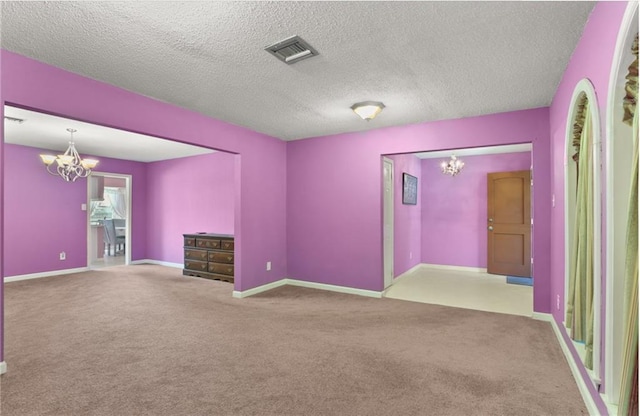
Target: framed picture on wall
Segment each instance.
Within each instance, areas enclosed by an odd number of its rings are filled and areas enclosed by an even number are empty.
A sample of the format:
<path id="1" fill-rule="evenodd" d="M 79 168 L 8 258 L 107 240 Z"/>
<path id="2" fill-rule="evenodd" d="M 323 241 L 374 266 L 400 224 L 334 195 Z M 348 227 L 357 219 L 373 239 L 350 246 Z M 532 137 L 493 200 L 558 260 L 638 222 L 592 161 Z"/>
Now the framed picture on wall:
<path id="1" fill-rule="evenodd" d="M 407 173 L 403 173 L 403 204 L 417 205 L 417 177 L 411 175 Z"/>

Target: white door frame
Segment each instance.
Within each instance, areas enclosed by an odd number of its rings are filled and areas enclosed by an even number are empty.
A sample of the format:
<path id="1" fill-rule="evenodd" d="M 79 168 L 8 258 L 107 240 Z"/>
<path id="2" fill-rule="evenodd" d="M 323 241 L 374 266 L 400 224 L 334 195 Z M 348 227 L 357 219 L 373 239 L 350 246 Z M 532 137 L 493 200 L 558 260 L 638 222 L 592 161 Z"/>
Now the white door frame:
<path id="1" fill-rule="evenodd" d="M 624 272 L 616 271 L 616 258 L 622 238 L 622 245 L 626 244 L 626 215 L 618 216 L 615 208 L 621 208 L 625 213 L 628 208 L 628 201 L 622 201 L 624 194 L 628 199 L 629 186 L 622 185 L 620 175 L 624 175 L 624 171 L 628 170 L 629 178 L 622 178 L 623 183 L 630 182 L 630 163 L 621 163 L 616 156 L 625 151 L 624 138 L 616 137 L 616 126 L 622 123 L 620 115 L 622 105 L 619 99 L 624 94 L 623 86 L 618 85 L 618 81 L 624 81 L 628 65 L 624 60 L 625 55 L 630 55 L 630 42 L 637 31 L 638 11 L 638 2 L 632 0 L 627 5 L 619 30 L 609 80 L 609 85 L 606 121 L 606 260 L 605 342 L 604 401 L 615 406 L 618 402 L 622 369 L 622 341 L 623 336 L 622 313 L 622 297 L 624 290 Z M 619 220 L 625 221 L 624 230 L 620 231 Z"/>
<path id="2" fill-rule="evenodd" d="M 382 191 L 383 195 L 382 208 L 383 213 L 382 218 L 383 240 L 383 289 L 387 288 L 393 283 L 394 273 L 394 208 L 394 161 L 386 157 L 382 157 Z M 385 174 L 385 168 L 389 170 L 390 174 L 387 178 Z"/>
<path id="3" fill-rule="evenodd" d="M 125 264 L 128 265 L 131 263 L 132 222 L 133 218 L 132 211 L 132 175 L 127 174 L 123 174 L 93 171 L 90 176 L 113 177 L 125 179 L 127 195 L 127 217 L 125 234 L 126 238 L 125 251 Z M 90 208 L 91 204 L 90 181 L 87 179 L 87 267 L 91 269 L 91 251 L 96 249 L 92 246 L 91 235 L 91 229 L 90 216 L 91 212 Z"/>

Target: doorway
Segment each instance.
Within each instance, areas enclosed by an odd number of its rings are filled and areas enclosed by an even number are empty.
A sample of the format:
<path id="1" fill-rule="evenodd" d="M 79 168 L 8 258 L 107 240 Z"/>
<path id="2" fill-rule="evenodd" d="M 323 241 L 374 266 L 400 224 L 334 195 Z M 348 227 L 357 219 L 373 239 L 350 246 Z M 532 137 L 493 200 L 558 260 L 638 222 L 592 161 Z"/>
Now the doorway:
<path id="1" fill-rule="evenodd" d="M 87 182 L 88 189 L 87 212 L 88 225 L 87 230 L 87 264 L 92 269 L 131 264 L 131 206 L 132 194 L 131 189 L 132 175 L 97 172 L 93 172 Z"/>
<path id="2" fill-rule="evenodd" d="M 530 316 L 533 312 L 533 279 L 527 284 L 507 284 L 505 275 L 498 276 L 487 273 L 488 244 L 487 231 L 487 174 L 493 172 L 531 171 L 532 144 L 517 144 L 476 148 L 383 155 L 382 169 L 386 168 L 383 159 L 391 159 L 393 168 L 393 211 L 388 208 L 390 198 L 386 196 L 388 174 L 382 173 L 383 238 L 386 227 L 385 218 L 393 213 L 393 283 L 388 287 L 388 269 L 384 266 L 383 279 L 386 297 L 428 303 Z M 405 173 L 418 179 L 417 203 L 406 203 L 402 196 L 402 179 Z M 450 159 L 453 154 L 466 164 L 459 174 L 453 175 L 443 172 L 442 164 Z M 531 247 L 532 224 L 528 221 L 527 245 Z M 386 258 L 389 243 L 382 238 Z M 517 308 L 510 311 L 510 301 L 515 299 Z M 526 262 L 531 268 L 531 255 L 526 255 Z M 481 290 L 474 289 L 474 284 L 482 285 Z M 468 293 L 469 297 L 459 296 L 461 292 Z M 533 277 L 530 271 L 526 277 Z"/>

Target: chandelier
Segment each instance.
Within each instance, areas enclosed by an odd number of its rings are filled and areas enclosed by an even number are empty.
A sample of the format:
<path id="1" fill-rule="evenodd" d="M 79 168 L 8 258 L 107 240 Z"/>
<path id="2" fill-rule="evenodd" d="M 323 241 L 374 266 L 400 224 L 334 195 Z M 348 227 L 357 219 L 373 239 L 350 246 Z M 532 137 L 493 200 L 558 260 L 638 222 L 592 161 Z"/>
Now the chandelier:
<path id="1" fill-rule="evenodd" d="M 464 162 L 460 160 L 454 155 L 452 155 L 450 160 L 441 162 L 441 169 L 444 174 L 448 174 L 452 176 L 458 175 L 464 166 Z"/>
<path id="2" fill-rule="evenodd" d="M 78 177 L 83 178 L 88 176 L 93 168 L 97 165 L 99 161 L 95 159 L 81 159 L 75 147 L 73 139 L 73 135 L 77 130 L 69 128 L 67 130 L 71 135 L 68 148 L 64 154 L 55 156 L 46 154 L 40 154 L 42 161 L 46 166 L 47 172 L 54 176 L 58 175 L 68 182 L 74 182 Z"/>

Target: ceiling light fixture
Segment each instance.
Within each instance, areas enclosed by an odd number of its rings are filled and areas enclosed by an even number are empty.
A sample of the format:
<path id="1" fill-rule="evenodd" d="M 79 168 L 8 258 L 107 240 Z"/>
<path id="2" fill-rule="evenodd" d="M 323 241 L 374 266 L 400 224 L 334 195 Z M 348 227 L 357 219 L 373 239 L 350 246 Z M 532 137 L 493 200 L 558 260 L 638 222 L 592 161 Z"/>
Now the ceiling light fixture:
<path id="1" fill-rule="evenodd" d="M 450 160 L 441 162 L 441 167 L 443 174 L 448 174 L 452 176 L 455 176 L 460 173 L 465 164 L 454 155 L 452 155 Z"/>
<path id="2" fill-rule="evenodd" d="M 376 117 L 386 106 L 381 102 L 373 101 L 365 101 L 363 102 L 356 103 L 350 107 L 354 112 L 364 120 L 369 121 Z"/>
<path id="3" fill-rule="evenodd" d="M 69 128 L 65 130 L 70 131 L 71 137 L 68 148 L 64 154 L 55 156 L 44 154 L 39 155 L 46 166 L 47 172 L 54 176 L 58 175 L 68 182 L 73 182 L 80 177 L 84 178 L 91 174 L 91 170 L 100 162 L 95 159 L 81 159 L 75 147 L 73 139 L 73 135 L 77 130 Z M 50 169 L 56 161 L 55 172 Z"/>

